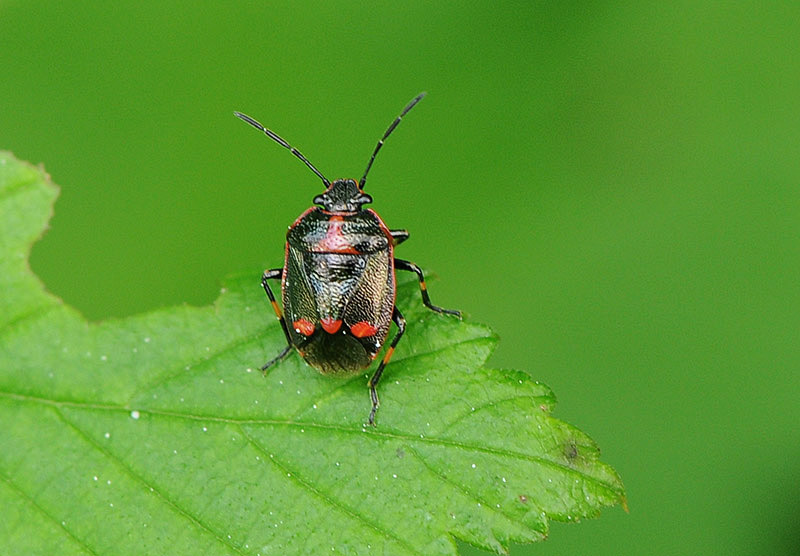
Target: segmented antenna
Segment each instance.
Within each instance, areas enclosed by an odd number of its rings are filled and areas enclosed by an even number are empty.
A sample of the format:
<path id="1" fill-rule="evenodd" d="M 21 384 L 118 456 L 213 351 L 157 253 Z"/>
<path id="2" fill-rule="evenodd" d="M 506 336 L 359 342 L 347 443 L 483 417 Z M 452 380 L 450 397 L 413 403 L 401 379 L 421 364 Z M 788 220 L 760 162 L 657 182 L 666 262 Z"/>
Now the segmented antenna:
<path id="1" fill-rule="evenodd" d="M 359 188 L 363 190 L 367 175 L 375 159 L 377 154 L 390 134 L 391 134 L 400 122 L 403 117 L 421 100 L 426 96 L 427 92 L 422 92 L 412 100 L 411 100 L 398 117 L 393 121 L 377 144 L 362 177 L 359 181 Z"/>
<path id="2" fill-rule="evenodd" d="M 327 189 L 330 185 L 329 180 L 323 176 L 321 172 L 316 169 L 299 151 L 290 145 L 278 135 L 262 125 L 254 119 L 246 115 L 239 112 L 233 112 L 239 118 L 265 133 L 268 137 L 272 139 L 282 146 L 291 151 L 291 153 L 305 163 L 307 167 L 311 169 L 323 182 Z M 406 110 L 410 109 L 410 105 Z"/>

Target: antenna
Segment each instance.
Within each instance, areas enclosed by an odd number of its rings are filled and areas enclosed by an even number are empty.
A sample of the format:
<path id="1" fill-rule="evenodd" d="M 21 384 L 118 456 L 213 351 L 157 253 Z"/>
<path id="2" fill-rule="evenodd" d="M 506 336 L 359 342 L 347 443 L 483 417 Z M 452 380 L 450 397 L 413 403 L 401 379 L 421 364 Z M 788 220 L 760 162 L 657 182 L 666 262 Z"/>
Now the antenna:
<path id="1" fill-rule="evenodd" d="M 402 119 L 418 102 L 424 98 L 427 93 L 425 92 L 421 92 L 406 106 L 397 118 L 393 121 L 377 144 L 374 150 L 363 175 L 358 184 L 359 188 L 363 190 L 367 175 L 375 159 L 377 154 L 383 145 L 385 141 L 398 125 Z"/>
<path id="2" fill-rule="evenodd" d="M 262 125 L 254 119 L 246 115 L 239 112 L 234 112 L 235 116 L 239 118 L 265 133 L 268 137 L 272 139 L 282 146 L 289 150 L 298 158 L 305 163 L 307 167 L 311 169 L 323 182 L 326 188 L 330 187 L 330 182 L 323 176 L 321 172 L 316 169 L 299 151 L 290 145 L 278 135 Z M 413 104 L 413 103 L 405 110 L 407 111 Z M 415 99 L 414 104 L 415 102 L 419 99 Z"/>

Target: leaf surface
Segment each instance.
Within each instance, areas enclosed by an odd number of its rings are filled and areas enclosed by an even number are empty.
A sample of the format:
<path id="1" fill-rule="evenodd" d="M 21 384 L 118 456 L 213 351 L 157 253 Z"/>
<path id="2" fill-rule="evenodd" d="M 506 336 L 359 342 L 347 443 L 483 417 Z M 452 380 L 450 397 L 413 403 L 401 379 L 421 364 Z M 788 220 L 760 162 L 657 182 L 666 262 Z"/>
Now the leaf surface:
<path id="1" fill-rule="evenodd" d="M 364 426 L 370 404 L 364 375 L 341 379 L 319 375 L 294 353 L 263 377 L 257 367 L 284 347 L 285 339 L 259 286 L 259 273 L 228 280 L 214 306 L 169 308 L 130 318 L 91 323 L 50 293 L 28 267 L 28 254 L 50 218 L 57 190 L 44 172 L 0 151 L 0 508 L 0 544 L 10 554 L 138 555 L 143 554 L 384 554 L 455 555 L 454 537 L 501 554 L 511 542 L 532 542 L 545 537 L 550 519 L 567 521 L 596 515 L 603 506 L 624 503 L 624 489 L 615 471 L 598 460 L 598 448 L 583 432 L 550 416 L 555 401 L 551 391 L 524 373 L 483 367 L 497 340 L 488 327 L 433 313 L 422 305 L 414 276 L 400 278 L 397 302 L 407 318 L 408 329 L 380 384 L 381 407 L 376 428 Z"/>

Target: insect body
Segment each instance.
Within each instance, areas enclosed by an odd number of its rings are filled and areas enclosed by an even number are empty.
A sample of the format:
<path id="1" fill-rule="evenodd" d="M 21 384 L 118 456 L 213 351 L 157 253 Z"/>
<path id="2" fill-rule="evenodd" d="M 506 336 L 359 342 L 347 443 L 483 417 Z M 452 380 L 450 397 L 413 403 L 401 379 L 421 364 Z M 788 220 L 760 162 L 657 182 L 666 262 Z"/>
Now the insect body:
<path id="1" fill-rule="evenodd" d="M 424 304 L 433 311 L 461 316 L 458 311 L 443 309 L 432 304 L 428 295 L 423 273 L 415 264 L 394 257 L 394 247 L 410 236 L 406 230 L 390 230 L 374 210 L 361 208 L 373 200 L 364 190 L 366 177 L 379 150 L 405 114 L 424 97 L 424 92 L 413 99 L 392 123 L 378 143 L 360 180 L 342 179 L 330 182 L 299 152 L 270 130 L 248 116 L 236 111 L 235 115 L 263 132 L 302 160 L 324 183 L 326 190 L 312 200 L 315 205 L 298 217 L 288 230 L 283 268 L 268 270 L 263 274 L 262 284 L 286 336 L 288 346 L 262 367 L 264 371 L 287 356 L 294 346 L 306 362 L 325 374 L 351 375 L 368 367 L 377 356 L 388 336 L 391 322 L 396 323 L 397 331 L 368 384 L 372 403 L 368 422 L 373 425 L 379 402 L 376 388 L 382 374 L 406 328 L 405 319 L 395 305 L 396 284 L 395 270 L 411 271 L 417 275 Z M 279 306 L 268 282 L 279 278 L 281 282 L 283 312 Z"/>

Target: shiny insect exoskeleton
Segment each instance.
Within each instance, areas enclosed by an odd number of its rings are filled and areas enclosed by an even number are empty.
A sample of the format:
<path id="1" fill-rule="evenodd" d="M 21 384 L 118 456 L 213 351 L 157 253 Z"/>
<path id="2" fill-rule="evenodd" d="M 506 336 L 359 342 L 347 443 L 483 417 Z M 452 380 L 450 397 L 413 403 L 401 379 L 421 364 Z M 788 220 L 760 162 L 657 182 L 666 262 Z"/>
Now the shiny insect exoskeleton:
<path id="1" fill-rule="evenodd" d="M 306 362 L 324 374 L 351 375 L 368 367 L 385 344 L 392 321 L 397 325 L 397 332 L 368 383 L 372 405 L 368 421 L 373 426 L 379 402 L 376 388 L 382 374 L 406 328 L 405 319 L 395 305 L 396 285 L 395 270 L 411 271 L 417 275 L 424 304 L 433 311 L 460 316 L 460 312 L 441 308 L 431 304 L 422 270 L 410 261 L 394 258 L 394 247 L 409 238 L 407 230 L 390 230 L 374 210 L 361 208 L 373 200 L 364 190 L 366 177 L 383 143 L 401 121 L 402 117 L 426 95 L 422 93 L 411 101 L 389 127 L 377 145 L 360 180 L 342 179 L 330 182 L 302 154 L 273 132 L 248 116 L 235 112 L 236 116 L 260 130 L 304 162 L 324 183 L 326 190 L 312 200 L 315 205 L 302 213 L 287 231 L 284 267 L 265 271 L 262 278 L 262 284 L 286 336 L 288 346 L 262 367 L 264 371 L 287 356 L 294 346 Z M 268 282 L 279 278 L 281 282 L 283 312 L 279 306 Z"/>

